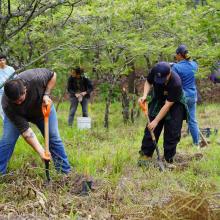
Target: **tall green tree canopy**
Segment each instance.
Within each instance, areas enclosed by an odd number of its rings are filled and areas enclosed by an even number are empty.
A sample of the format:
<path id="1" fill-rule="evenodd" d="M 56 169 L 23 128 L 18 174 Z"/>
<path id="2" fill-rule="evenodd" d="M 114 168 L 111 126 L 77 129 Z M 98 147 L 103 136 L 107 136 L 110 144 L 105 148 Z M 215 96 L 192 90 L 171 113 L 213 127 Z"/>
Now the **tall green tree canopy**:
<path id="1" fill-rule="evenodd" d="M 56 0 L 47 1 L 43 0 L 26 0 L 16 1 L 12 0 L 4 1 L 0 1 L 0 30 L 1 52 L 6 53 L 10 58 L 11 64 L 18 68 L 30 63 L 33 66 L 46 66 L 54 69 L 63 76 L 66 76 L 70 68 L 75 65 L 84 65 L 89 71 L 94 73 L 94 77 L 118 76 L 129 73 L 131 61 L 134 65 L 147 70 L 153 64 L 159 60 L 172 61 L 177 46 L 182 43 L 187 45 L 193 57 L 199 62 L 200 70 L 200 77 L 208 74 L 211 66 L 220 59 L 220 49 L 218 51 L 220 39 L 220 2 L 213 0 L 202 1 L 180 0 L 181 1 L 169 0 L 165 1 L 161 0 L 111 0 L 88 0 L 90 1 Z"/>

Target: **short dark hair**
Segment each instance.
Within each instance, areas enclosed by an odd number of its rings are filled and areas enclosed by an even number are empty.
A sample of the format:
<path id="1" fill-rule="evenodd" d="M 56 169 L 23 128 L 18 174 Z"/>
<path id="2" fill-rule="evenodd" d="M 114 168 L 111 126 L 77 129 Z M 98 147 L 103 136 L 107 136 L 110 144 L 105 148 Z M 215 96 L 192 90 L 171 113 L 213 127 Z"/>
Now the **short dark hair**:
<path id="1" fill-rule="evenodd" d="M 23 80 L 19 79 L 13 79 L 15 80 L 10 80 L 6 82 L 4 86 L 4 90 L 5 94 L 10 100 L 15 101 L 19 99 L 22 94 L 23 96 L 25 89 L 25 84 Z"/>
<path id="2" fill-rule="evenodd" d="M 84 69 L 81 67 L 78 66 L 74 68 L 74 69 L 76 73 L 77 74 L 82 75 L 84 73 Z"/>
<path id="3" fill-rule="evenodd" d="M 6 56 L 4 54 L 0 54 L 0 59 L 6 59 Z"/>
<path id="4" fill-rule="evenodd" d="M 187 45 L 182 44 L 180 45 L 179 46 L 176 50 L 176 54 L 180 54 L 183 58 L 189 60 L 190 58 L 190 56 L 188 54 L 189 52 L 186 46 Z"/>

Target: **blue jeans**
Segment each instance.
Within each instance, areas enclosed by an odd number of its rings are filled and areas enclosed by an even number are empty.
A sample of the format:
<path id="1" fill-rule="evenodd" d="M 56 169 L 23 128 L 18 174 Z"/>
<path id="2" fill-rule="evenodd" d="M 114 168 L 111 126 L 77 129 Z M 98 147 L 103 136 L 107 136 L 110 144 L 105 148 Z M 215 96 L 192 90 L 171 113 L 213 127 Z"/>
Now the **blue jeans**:
<path id="1" fill-rule="evenodd" d="M 69 126 L 72 126 L 76 110 L 77 110 L 78 104 L 79 103 L 78 99 L 74 96 L 70 96 L 70 103 L 71 103 L 69 112 L 68 123 Z M 80 104 L 81 104 L 82 108 L 82 113 L 83 117 L 88 117 L 88 103 L 89 99 L 85 97 L 83 97 L 83 98 Z"/>
<path id="2" fill-rule="evenodd" d="M 4 119 L 4 114 L 1 103 L 2 97 L 4 95 L 0 94 L 0 115 L 3 121 Z"/>
<path id="3" fill-rule="evenodd" d="M 57 171 L 64 173 L 69 173 L 71 169 L 68 160 L 67 156 L 64 149 L 64 146 L 60 137 L 58 129 L 58 123 L 56 113 L 54 106 L 52 106 L 49 118 L 49 148 L 55 167 Z M 0 141 L 0 174 L 4 174 L 6 173 L 7 165 L 12 155 L 17 140 L 20 135 L 19 131 L 9 119 L 5 116 L 4 120 L 3 131 L 2 139 Z M 42 118 L 33 123 L 40 129 L 40 130 L 43 136 L 44 134 L 44 119 Z"/>
<path id="4" fill-rule="evenodd" d="M 200 136 L 199 135 L 199 131 L 198 124 L 196 118 L 196 97 L 186 97 L 186 102 L 188 107 L 189 115 L 188 127 L 193 140 L 193 142 L 196 146 L 197 145 L 199 144 L 199 140 Z"/>

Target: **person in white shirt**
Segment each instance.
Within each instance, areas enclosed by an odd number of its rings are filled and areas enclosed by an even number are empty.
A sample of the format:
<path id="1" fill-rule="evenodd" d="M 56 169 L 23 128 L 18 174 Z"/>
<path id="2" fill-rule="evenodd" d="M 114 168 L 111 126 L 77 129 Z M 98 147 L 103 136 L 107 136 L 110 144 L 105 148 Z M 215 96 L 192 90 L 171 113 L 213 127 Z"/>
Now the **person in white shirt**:
<path id="1" fill-rule="evenodd" d="M 0 55 L 0 115 L 3 120 L 4 118 L 4 114 L 1 103 L 2 97 L 4 91 L 4 87 L 2 86 L 7 80 L 13 76 L 15 71 L 13 67 L 7 65 L 6 56 L 1 54 Z"/>

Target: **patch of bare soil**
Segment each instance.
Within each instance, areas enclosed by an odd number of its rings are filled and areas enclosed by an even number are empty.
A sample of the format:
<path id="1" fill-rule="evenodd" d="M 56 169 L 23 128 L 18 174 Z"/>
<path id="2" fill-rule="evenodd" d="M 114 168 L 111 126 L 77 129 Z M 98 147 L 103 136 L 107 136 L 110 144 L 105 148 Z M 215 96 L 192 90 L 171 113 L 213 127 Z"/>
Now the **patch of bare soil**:
<path id="1" fill-rule="evenodd" d="M 191 161 L 196 160 L 201 160 L 203 158 L 203 154 L 198 152 L 198 153 L 191 154 L 183 153 L 177 153 L 175 156 L 175 165 L 177 165 L 177 168 L 181 170 L 186 169 L 188 167 L 189 167 Z"/>
<path id="2" fill-rule="evenodd" d="M 100 180 L 93 180 L 93 190 L 86 196 L 81 195 L 83 181 L 88 180 L 87 176 L 78 174 L 73 172 L 68 176 L 53 176 L 51 184 L 45 186 L 44 177 L 35 175 L 31 169 L 23 168 L 11 175 L 0 178 L 0 185 L 1 189 L 0 194 L 1 201 L 0 206 L 0 219 L 42 219 L 55 219 L 73 219 L 77 216 L 77 220 L 105 220 L 148 219 L 152 220 L 161 219 L 200 219 L 219 219 L 220 215 L 220 206 L 218 203 L 220 199 L 218 195 L 210 196 L 203 194 L 196 195 L 185 192 L 167 192 L 167 190 L 163 192 L 158 188 L 152 188 L 147 185 L 146 178 L 151 178 L 157 173 L 146 173 L 146 175 L 139 175 L 135 177 L 139 170 L 138 168 L 127 169 L 126 176 L 122 176 L 115 184 L 111 183 L 104 179 Z M 181 154 L 177 154 L 177 161 L 180 163 L 185 160 L 189 161 L 203 158 L 198 153 L 192 156 Z"/>

